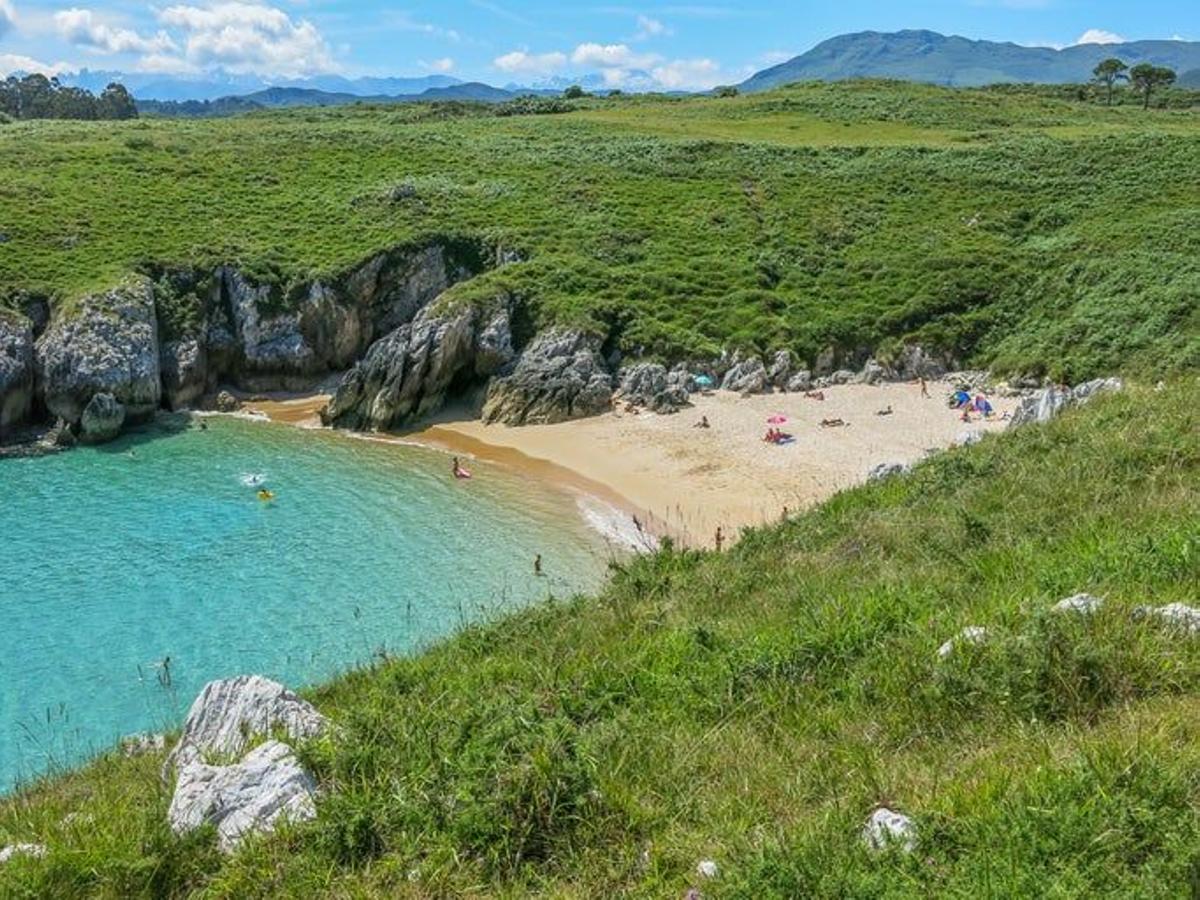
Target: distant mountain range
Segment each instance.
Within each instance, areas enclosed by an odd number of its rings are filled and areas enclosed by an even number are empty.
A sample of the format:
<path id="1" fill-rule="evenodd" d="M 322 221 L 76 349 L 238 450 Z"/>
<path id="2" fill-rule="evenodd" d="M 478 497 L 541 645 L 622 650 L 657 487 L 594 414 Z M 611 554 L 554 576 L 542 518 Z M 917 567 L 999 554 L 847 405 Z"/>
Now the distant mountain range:
<path id="1" fill-rule="evenodd" d="M 215 72 L 198 77 L 85 70 L 64 74 L 58 77 L 63 84 L 83 88 L 96 93 L 113 81 L 122 83 L 138 100 L 180 101 L 202 101 L 237 96 L 242 97 L 273 88 L 289 88 L 333 94 L 344 94 L 359 97 L 406 96 L 417 95 L 429 90 L 447 88 L 462 84 L 460 80 L 449 76 L 435 75 L 412 78 L 393 78 L 365 77 L 353 79 L 332 75 L 290 80 L 270 80 L 259 77 Z"/>
<path id="2" fill-rule="evenodd" d="M 1200 43 L 1180 41 L 1143 41 L 1119 44 L 1086 44 L 1058 49 L 974 40 L 927 31 L 910 30 L 893 33 L 865 32 L 836 37 L 791 60 L 755 74 L 740 86 L 747 91 L 764 90 L 792 82 L 813 80 L 832 81 L 860 78 L 887 78 L 965 87 L 1001 83 L 1080 83 L 1089 80 L 1098 61 L 1115 56 L 1132 65 L 1143 61 L 1173 68 L 1189 82 L 1200 77 Z"/>

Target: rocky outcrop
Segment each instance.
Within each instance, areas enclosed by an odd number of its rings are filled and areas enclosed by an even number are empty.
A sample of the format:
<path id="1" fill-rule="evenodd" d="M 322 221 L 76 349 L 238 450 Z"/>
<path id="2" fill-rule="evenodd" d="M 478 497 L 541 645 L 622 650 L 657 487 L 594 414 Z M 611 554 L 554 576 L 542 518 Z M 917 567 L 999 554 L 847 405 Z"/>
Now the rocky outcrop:
<path id="1" fill-rule="evenodd" d="M 198 757 L 215 755 L 230 757 L 241 753 L 252 737 L 283 733 L 296 740 L 314 738 L 327 726 L 327 721 L 315 708 L 279 683 L 256 675 L 248 675 L 209 683 L 194 702 L 184 723 L 180 739 L 167 759 L 167 767 Z"/>
<path id="2" fill-rule="evenodd" d="M 663 365 L 655 363 L 640 363 L 623 369 L 618 376 L 618 394 L 621 399 L 661 414 L 669 414 L 677 412 L 690 404 L 687 386 L 690 378 L 685 369 L 668 371 Z"/>
<path id="3" fill-rule="evenodd" d="M 721 390 L 737 392 L 744 395 L 768 391 L 770 384 L 767 371 L 761 359 L 754 357 L 744 359 L 735 359 L 733 366 L 726 372 L 721 384 Z"/>
<path id="4" fill-rule="evenodd" d="M 290 747 L 278 741 L 268 741 L 255 749 L 239 762 L 225 766 L 212 766 L 196 760 L 181 767 L 168 813 L 170 828 L 179 835 L 208 824 L 215 826 L 220 850 L 231 853 L 247 835 L 272 831 L 282 821 L 298 822 L 315 818 L 316 783 L 300 764 Z"/>
<path id="5" fill-rule="evenodd" d="M 412 323 L 401 326 L 371 347 L 364 359 L 343 378 L 325 413 L 326 421 L 338 427 L 388 430 L 440 409 L 455 382 L 490 376 L 513 359 L 510 316 L 506 305 L 488 315 L 475 305 L 462 304 L 446 309 L 435 306 L 421 311 Z"/>
<path id="6" fill-rule="evenodd" d="M 791 352 L 787 350 L 781 350 L 774 353 L 767 375 L 768 383 L 777 390 L 786 390 L 793 374 L 794 364 Z"/>
<path id="7" fill-rule="evenodd" d="M 81 442 L 89 444 L 99 444 L 108 442 L 118 437 L 126 419 L 126 408 L 110 393 L 100 393 L 93 396 L 83 411 L 79 429 L 79 435 Z"/>
<path id="8" fill-rule="evenodd" d="M 867 478 L 868 482 L 875 482 L 882 481 L 897 476 L 905 474 L 909 471 L 909 466 L 898 462 L 892 462 L 890 463 L 882 463 L 873 467 L 868 474 Z"/>
<path id="9" fill-rule="evenodd" d="M 164 343 L 160 353 L 160 366 L 163 396 L 169 408 L 175 411 L 190 408 L 206 394 L 208 387 L 207 347 L 195 337 Z"/>
<path id="10" fill-rule="evenodd" d="M 793 374 L 788 381 L 786 388 L 788 392 L 800 393 L 810 391 L 813 386 L 813 379 L 811 371 L 807 370 L 800 370 Z"/>
<path id="11" fill-rule="evenodd" d="M 60 314 L 37 342 L 35 353 L 38 385 L 49 413 L 74 425 L 80 423 L 85 409 L 97 394 L 110 394 L 125 410 L 128 421 L 145 420 L 160 407 L 161 389 L 157 323 L 153 292 L 149 281 L 138 277 L 107 293 L 86 297 L 77 310 Z"/>
<path id="12" fill-rule="evenodd" d="M 1074 388 L 1066 388 L 1050 386 L 1024 399 L 1014 414 L 1011 424 L 1015 426 L 1032 423 L 1043 423 L 1049 421 L 1068 408 L 1085 404 L 1099 394 L 1123 390 L 1123 382 L 1116 378 L 1091 380 Z"/>
<path id="13" fill-rule="evenodd" d="M 21 425 L 27 420 L 32 407 L 34 384 L 34 343 L 32 323 L 24 317 L 0 311 L 0 442 L 12 429 Z"/>
<path id="14" fill-rule="evenodd" d="M 613 380 L 600 353 L 600 339 L 577 332 L 556 330 L 544 333 L 533 340 L 512 366 L 490 383 L 483 411 L 485 422 L 502 422 L 513 425 L 553 423 L 599 414 L 612 407 Z"/>

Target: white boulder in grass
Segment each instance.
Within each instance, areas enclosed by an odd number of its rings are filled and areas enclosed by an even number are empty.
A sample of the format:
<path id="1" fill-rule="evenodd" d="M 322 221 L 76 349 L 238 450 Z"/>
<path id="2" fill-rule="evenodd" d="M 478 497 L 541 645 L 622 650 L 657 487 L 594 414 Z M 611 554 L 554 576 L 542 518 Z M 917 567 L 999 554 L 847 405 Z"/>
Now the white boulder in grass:
<path id="1" fill-rule="evenodd" d="M 1176 602 L 1160 607 L 1141 607 L 1136 612 L 1141 616 L 1149 616 L 1158 619 L 1166 625 L 1194 634 L 1200 633 L 1200 609 L 1181 603 Z"/>
<path id="2" fill-rule="evenodd" d="M 879 852 L 891 849 L 898 849 L 905 853 L 913 853 L 917 844 L 917 831 L 916 824 L 910 817 L 884 807 L 873 812 L 862 831 L 862 840 L 869 850 Z"/>
<path id="3" fill-rule="evenodd" d="M 1053 611 L 1062 613 L 1067 612 L 1089 615 L 1096 613 L 1102 608 L 1104 603 L 1104 599 L 1085 593 L 1080 593 L 1059 602 L 1053 607 Z"/>
<path id="4" fill-rule="evenodd" d="M 889 478 L 906 474 L 911 468 L 903 463 L 895 462 L 882 463 L 872 468 L 868 475 L 868 482 L 878 482 Z"/>
<path id="5" fill-rule="evenodd" d="M 212 766 L 193 760 L 182 766 L 168 813 L 169 825 L 176 834 L 183 834 L 208 823 L 216 826 L 220 850 L 227 853 L 233 851 L 245 836 L 272 831 L 282 821 L 299 822 L 315 818 L 315 781 L 301 766 L 290 747 L 278 741 L 269 741 L 254 750 L 238 763 L 227 766 Z"/>
<path id="6" fill-rule="evenodd" d="M 957 647 L 964 644 L 977 645 L 984 643 L 988 637 L 987 629 L 979 626 L 967 626 L 954 637 L 947 641 L 939 647 L 937 654 L 940 659 L 945 659 L 951 656 Z"/>
<path id="7" fill-rule="evenodd" d="M 697 864 L 696 871 L 699 876 L 709 879 L 714 879 L 719 877 L 720 872 L 718 864 L 714 860 L 708 859 L 704 859 Z"/>
<path id="8" fill-rule="evenodd" d="M 211 682 L 204 688 L 189 710 L 179 742 L 168 757 L 167 767 L 177 766 L 206 754 L 235 757 L 244 750 L 249 739 L 255 736 L 269 736 L 280 730 L 294 740 L 312 739 L 323 730 L 328 721 L 313 706 L 279 683 L 257 675 L 245 675 L 229 679 Z"/>
<path id="9" fill-rule="evenodd" d="M 6 863 L 18 857 L 42 858 L 46 855 L 47 849 L 44 845 L 32 843 L 17 843 L 0 848 L 0 864 Z"/>

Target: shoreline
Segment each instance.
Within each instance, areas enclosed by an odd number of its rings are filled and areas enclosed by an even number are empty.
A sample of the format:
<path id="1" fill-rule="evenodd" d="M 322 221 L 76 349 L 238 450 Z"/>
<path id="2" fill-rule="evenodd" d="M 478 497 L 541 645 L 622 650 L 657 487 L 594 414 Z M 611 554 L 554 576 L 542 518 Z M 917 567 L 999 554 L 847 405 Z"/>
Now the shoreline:
<path id="1" fill-rule="evenodd" d="M 365 435 L 369 439 L 421 446 L 499 465 L 557 486 L 580 498 L 582 513 L 589 497 L 628 518 L 618 532 L 624 542 L 637 546 L 642 535 L 668 536 L 688 547 L 714 547 L 718 529 L 726 546 L 736 541 L 742 529 L 767 524 L 826 500 L 841 490 L 864 483 L 871 469 L 883 463 L 915 464 L 931 452 L 948 449 L 966 436 L 1002 431 L 1018 400 L 991 396 L 997 417 L 964 424 L 944 400 L 953 385 L 941 381 L 928 383 L 930 397 L 922 397 L 916 384 L 849 385 L 825 388 L 823 402 L 797 394 L 738 395 L 724 392 L 692 396 L 692 406 L 672 415 L 615 412 L 551 425 L 485 425 L 468 408 L 452 406 L 412 431 Z M 326 394 L 275 395 L 246 402 L 244 411 L 297 427 L 322 428 L 318 414 L 328 399 Z M 782 429 L 794 435 L 793 443 L 779 447 L 762 441 L 768 417 L 786 416 Z M 843 420 L 844 427 L 821 427 L 821 420 Z M 694 428 L 703 416 L 711 428 Z"/>

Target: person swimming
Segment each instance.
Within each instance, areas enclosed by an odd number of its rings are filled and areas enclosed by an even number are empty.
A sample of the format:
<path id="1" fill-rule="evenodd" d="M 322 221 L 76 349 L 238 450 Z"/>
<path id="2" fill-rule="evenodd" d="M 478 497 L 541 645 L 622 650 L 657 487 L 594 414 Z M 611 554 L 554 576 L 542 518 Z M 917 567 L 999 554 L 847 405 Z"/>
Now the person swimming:
<path id="1" fill-rule="evenodd" d="M 271 501 L 275 499 L 275 494 L 269 490 L 264 488 L 257 491 L 257 496 L 260 501 L 267 502 Z"/>
<path id="2" fill-rule="evenodd" d="M 463 467 L 458 457 L 453 457 L 452 472 L 453 477 L 459 480 L 469 480 L 472 476 L 471 472 Z"/>

